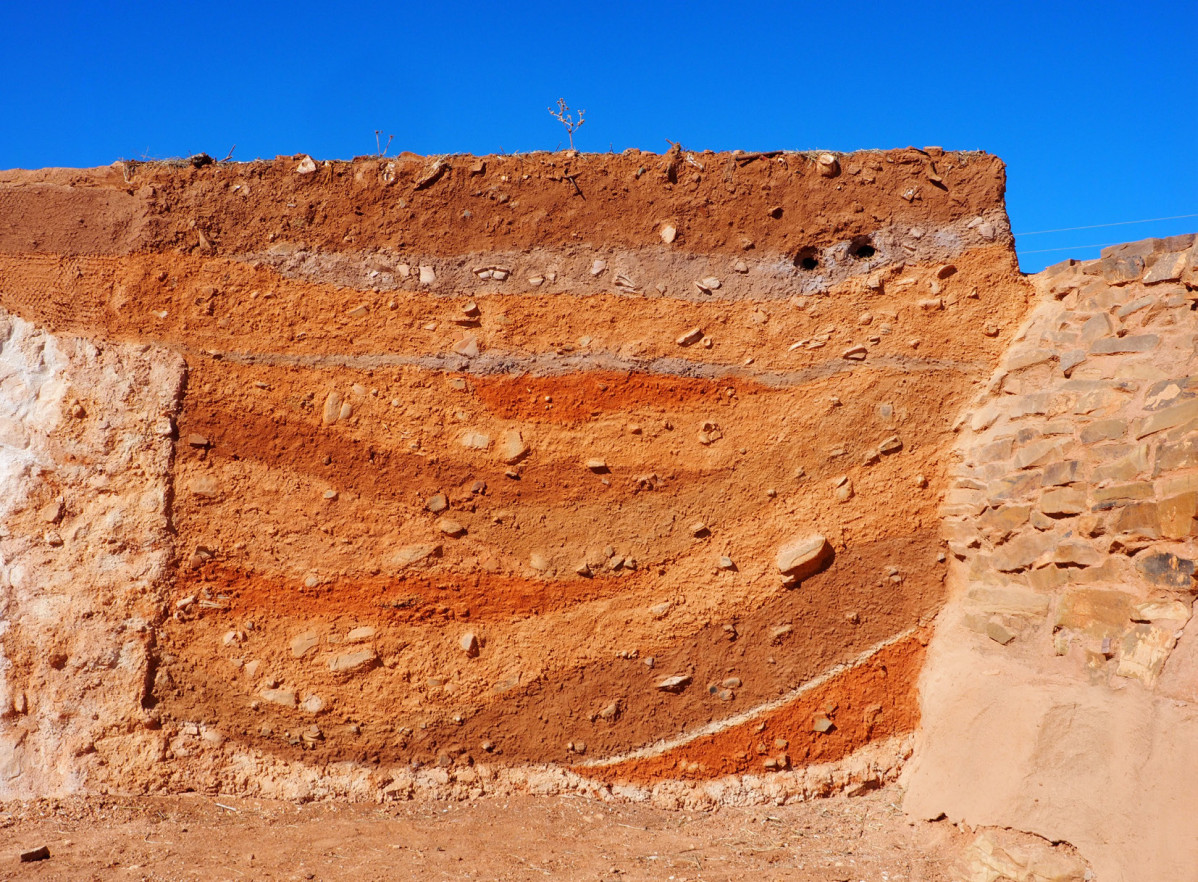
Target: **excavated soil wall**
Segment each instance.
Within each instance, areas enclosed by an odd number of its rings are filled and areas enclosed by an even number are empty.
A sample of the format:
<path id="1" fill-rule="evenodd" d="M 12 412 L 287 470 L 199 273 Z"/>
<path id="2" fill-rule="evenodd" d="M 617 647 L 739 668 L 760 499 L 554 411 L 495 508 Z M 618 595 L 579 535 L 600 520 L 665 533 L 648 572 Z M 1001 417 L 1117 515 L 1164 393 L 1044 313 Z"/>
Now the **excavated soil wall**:
<path id="1" fill-rule="evenodd" d="M 317 163 L 306 157 L 196 167 L 127 163 L 104 169 L 0 173 L 0 523 L 0 798 L 84 790 L 179 791 L 193 788 L 292 796 L 575 789 L 706 802 L 788 798 L 895 776 L 920 718 L 915 688 L 947 572 L 938 511 L 949 484 L 954 421 L 991 374 L 1028 309 L 1033 290 L 1019 274 L 1003 205 L 1003 165 L 984 154 L 910 150 L 843 155 L 649 154 L 368 159 Z M 778 561 L 788 542 L 817 536 L 827 542 L 809 562 Z"/>

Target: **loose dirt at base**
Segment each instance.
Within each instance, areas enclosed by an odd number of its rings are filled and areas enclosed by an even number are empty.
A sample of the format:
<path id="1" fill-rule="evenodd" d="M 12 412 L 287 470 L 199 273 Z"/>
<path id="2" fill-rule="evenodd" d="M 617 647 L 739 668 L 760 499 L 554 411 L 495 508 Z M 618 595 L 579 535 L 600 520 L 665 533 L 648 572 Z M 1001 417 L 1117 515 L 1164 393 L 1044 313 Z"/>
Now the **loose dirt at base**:
<path id="1" fill-rule="evenodd" d="M 897 807 L 902 792 L 887 788 L 857 798 L 837 797 L 779 807 L 723 808 L 713 812 L 679 812 L 579 798 L 533 798 L 486 799 L 459 804 L 431 801 L 388 806 L 309 804 L 192 795 L 130 799 L 92 797 L 9 804 L 0 808 L 0 877 L 15 880 L 340 880 L 455 879 L 676 880 L 794 880 L 798 882 L 948 882 L 970 837 L 947 823 L 909 825 Z M 19 854 L 46 845 L 52 857 L 37 863 L 19 863 Z"/>

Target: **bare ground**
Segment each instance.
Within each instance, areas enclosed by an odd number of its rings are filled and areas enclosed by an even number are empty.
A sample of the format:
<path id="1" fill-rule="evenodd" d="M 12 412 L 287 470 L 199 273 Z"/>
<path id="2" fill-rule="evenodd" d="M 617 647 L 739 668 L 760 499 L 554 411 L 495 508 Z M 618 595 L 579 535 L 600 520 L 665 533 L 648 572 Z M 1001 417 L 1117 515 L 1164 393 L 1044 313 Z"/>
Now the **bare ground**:
<path id="1" fill-rule="evenodd" d="M 645 806 L 566 797 L 485 799 L 467 803 L 415 802 L 385 805 L 279 802 L 193 795 L 131 799 L 94 797 L 0 805 L 0 876 L 6 879 L 232 880 L 243 879 L 310 880 L 478 879 L 661 880 L 801 880 L 805 882 L 937 882 L 954 878 L 952 868 L 966 837 L 948 823 L 911 825 L 897 808 L 900 790 L 888 788 L 856 798 L 838 797 L 779 807 L 724 808 L 708 813 L 666 811 Z M 20 863 L 19 853 L 46 845 L 52 857 L 38 863 Z"/>

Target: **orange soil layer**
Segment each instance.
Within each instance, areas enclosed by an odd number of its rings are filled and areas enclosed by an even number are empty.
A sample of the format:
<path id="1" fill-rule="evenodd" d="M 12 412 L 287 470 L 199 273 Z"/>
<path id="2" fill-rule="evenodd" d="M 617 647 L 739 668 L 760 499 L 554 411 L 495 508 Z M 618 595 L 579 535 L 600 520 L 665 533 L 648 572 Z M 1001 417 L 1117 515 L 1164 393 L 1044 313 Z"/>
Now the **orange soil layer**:
<path id="1" fill-rule="evenodd" d="M 773 759 L 775 769 L 838 761 L 869 741 L 913 732 L 919 721 L 916 682 L 924 660 L 929 633 L 924 630 L 877 652 L 862 664 L 836 676 L 774 712 L 754 716 L 750 721 L 701 737 L 656 756 L 597 767 L 575 766 L 575 771 L 601 780 L 643 782 L 673 779 L 711 779 L 737 774 L 763 774 L 765 761 Z M 816 721 L 830 721 L 835 727 L 822 733 L 815 729 Z"/>
<path id="2" fill-rule="evenodd" d="M 484 355 L 493 350 L 508 356 L 613 354 L 642 363 L 657 358 L 681 359 L 684 363 L 719 365 L 733 373 L 804 371 L 842 362 L 841 351 L 876 335 L 868 361 L 882 356 L 994 362 L 1026 308 L 1028 288 L 1019 282 L 1015 255 L 1008 245 L 977 247 L 953 257 L 956 273 L 945 280 L 935 279 L 941 262 L 908 265 L 889 275 L 881 290 L 870 290 L 862 278 L 850 278 L 821 296 L 803 298 L 802 302 L 743 300 L 708 302 L 637 298 L 609 292 L 582 297 L 532 291 L 505 293 L 457 291 L 451 296 L 405 291 L 365 292 L 322 281 L 286 279 L 269 267 L 254 267 L 234 259 L 141 253 L 122 258 L 64 258 L 56 255 L 0 254 L 0 305 L 54 330 L 122 340 L 151 341 L 187 350 L 274 357 L 284 365 L 313 368 L 326 358 L 360 356 L 416 358 L 452 354 L 452 346 L 466 334 L 475 336 Z M 706 330 L 714 347 L 679 347 L 674 340 L 694 326 Z M 482 312 L 475 327 L 460 327 L 462 302 L 473 297 Z M 793 343 L 831 331 L 825 347 L 790 349 Z M 935 283 L 946 308 L 929 310 L 925 303 Z M 560 407 L 546 409 L 545 418 L 560 419 Z M 365 303 L 370 310 L 355 318 L 349 312 Z M 980 332 L 987 322 L 996 327 L 992 337 Z"/>
<path id="3" fill-rule="evenodd" d="M 164 709 L 174 719 L 220 720 L 225 734 L 272 752 L 320 763 L 351 759 L 430 762 L 443 754 L 459 762 L 490 740 L 503 761 L 571 761 L 568 742 L 588 744 L 588 756 L 612 756 L 758 706 L 862 652 L 933 611 L 940 598 L 941 569 L 928 565 L 939 542 L 930 534 L 845 551 L 830 570 L 752 607 L 729 611 L 698 629 L 664 619 L 650 644 L 615 624 L 589 582 L 587 598 L 576 595 L 577 616 L 525 609 L 508 620 L 487 615 L 487 603 L 509 603 L 504 597 L 467 599 L 473 579 L 447 575 L 431 596 L 397 610 L 385 598 L 409 596 L 411 581 L 374 601 L 352 583 L 291 587 L 263 596 L 254 578 L 230 584 L 218 593 L 231 612 L 210 611 L 166 629 L 162 648 L 167 676 L 157 691 Z M 257 684 L 229 662 L 253 658 L 266 663 L 263 670 L 308 694 L 335 695 L 336 710 L 323 724 L 325 739 L 306 750 L 287 742 L 312 719 L 306 713 L 267 706 L 256 711 Z M 291 636 L 304 630 L 337 635 L 364 624 L 377 627 L 378 667 L 351 677 L 329 672 L 323 663 L 332 653 L 357 651 L 362 645 L 322 644 L 317 658 L 295 659 L 287 649 Z M 902 719 L 900 710 L 914 699 L 907 680 L 894 678 L 875 694 L 886 721 Z M 616 646 L 639 648 L 630 658 L 579 656 L 587 627 L 606 633 Z M 901 595 L 881 588 L 876 576 L 888 562 L 912 574 Z M 448 651 L 464 629 L 483 638 L 481 657 L 470 661 Z M 679 696 L 660 693 L 654 684 L 673 673 L 687 673 L 695 682 Z M 864 743 L 857 735 L 892 731 L 863 729 L 837 717 L 842 732 L 829 742 Z M 214 652 L 225 633 L 253 620 L 246 643 Z M 732 675 L 744 681 L 726 701 L 707 690 Z M 547 584 L 568 605 L 569 583 Z M 596 715 L 615 700 L 619 713 L 611 720 Z M 266 738 L 258 731 L 265 722 L 273 729 Z M 642 663 L 650 654 L 656 658 L 652 670 Z M 360 727 L 352 733 L 332 720 Z"/>

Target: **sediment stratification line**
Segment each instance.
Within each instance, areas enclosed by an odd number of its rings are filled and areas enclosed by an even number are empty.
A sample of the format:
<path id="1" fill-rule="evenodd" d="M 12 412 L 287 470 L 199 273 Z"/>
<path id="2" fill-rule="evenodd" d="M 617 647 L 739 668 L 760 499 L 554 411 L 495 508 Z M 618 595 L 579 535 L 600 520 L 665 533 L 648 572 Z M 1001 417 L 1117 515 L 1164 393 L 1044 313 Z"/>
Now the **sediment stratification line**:
<path id="1" fill-rule="evenodd" d="M 779 698 L 721 720 L 715 721 L 684 735 L 658 742 L 617 756 L 588 760 L 577 763 L 577 767 L 602 768 L 620 764 L 627 761 L 654 758 L 704 737 L 717 734 L 778 710 L 810 691 L 823 685 L 838 676 L 861 666 L 881 651 L 911 637 L 924 627 L 926 623 L 921 622 L 916 625 L 877 643 L 863 651 L 850 661 L 835 665 Z"/>
<path id="2" fill-rule="evenodd" d="M 902 372 L 949 371 L 966 374 L 982 372 L 988 366 L 982 363 L 892 355 L 878 356 L 863 362 L 833 359 L 800 371 L 762 371 L 739 365 L 722 365 L 671 357 L 642 360 L 628 359 L 608 352 L 568 355 L 553 354 L 525 355 L 493 350 L 471 357 L 447 353 L 419 356 L 390 353 L 293 355 L 267 352 L 258 353 L 203 349 L 160 341 L 155 344 L 174 349 L 186 355 L 207 357 L 239 364 L 310 368 L 341 368 L 361 370 L 401 367 L 412 367 L 446 373 L 462 373 L 480 376 L 522 375 L 551 377 L 589 371 L 604 371 L 705 380 L 743 379 L 774 388 L 797 386 L 836 375 L 864 369 L 896 370 Z"/>

